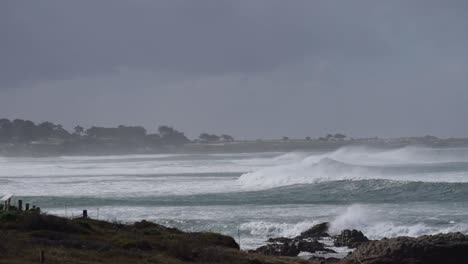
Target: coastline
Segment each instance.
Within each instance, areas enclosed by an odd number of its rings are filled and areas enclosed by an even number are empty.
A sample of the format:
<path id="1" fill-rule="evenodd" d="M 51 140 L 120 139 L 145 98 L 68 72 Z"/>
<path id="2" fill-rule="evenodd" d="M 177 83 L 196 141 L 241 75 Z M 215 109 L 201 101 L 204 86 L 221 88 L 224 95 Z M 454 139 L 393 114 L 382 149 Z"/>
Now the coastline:
<path id="1" fill-rule="evenodd" d="M 323 223 L 312 227 L 294 239 L 282 238 L 269 239 L 267 245 L 253 251 L 241 251 L 236 241 L 231 237 L 210 232 L 185 232 L 153 223 L 144 220 L 130 224 L 113 223 L 82 217 L 71 219 L 41 213 L 36 210 L 0 212 L 0 230 L 2 237 L 0 241 L 0 263 L 37 263 L 43 253 L 46 263 L 252 263 L 288 264 L 299 263 L 340 263 L 345 264 L 364 263 L 368 264 L 379 263 L 463 263 L 468 260 L 466 252 L 468 248 L 468 236 L 460 233 L 453 233 L 423 236 L 417 238 L 401 237 L 370 241 L 358 230 L 344 230 L 337 236 L 328 236 L 328 223 Z M 350 253 L 341 250 L 343 259 L 339 259 L 337 254 L 322 254 L 336 252 L 337 247 L 343 249 L 348 246 Z M 327 236 L 329 245 L 324 248 L 322 243 Z M 316 251 L 308 253 L 320 253 L 308 255 L 305 249 Z M 331 248 L 331 242 L 336 248 Z"/>
<path id="2" fill-rule="evenodd" d="M 404 138 L 395 138 L 385 139 L 381 138 L 359 139 L 351 139 L 328 141 L 313 139 L 309 140 L 299 139 L 277 140 L 241 140 L 223 143 L 188 143 L 180 145 L 127 145 L 123 144 L 119 141 L 101 141 L 85 139 L 55 140 L 39 142 L 19 143 L 0 143 L 0 157 L 48 157 L 71 156 L 142 155 L 175 154 L 190 154 L 245 153 L 268 152 L 290 152 L 313 151 L 332 151 L 344 147 L 365 147 L 383 149 L 394 149 L 408 147 L 455 148 L 468 147 L 468 138 L 458 138 L 436 139 L 421 137 L 406 137 Z"/>

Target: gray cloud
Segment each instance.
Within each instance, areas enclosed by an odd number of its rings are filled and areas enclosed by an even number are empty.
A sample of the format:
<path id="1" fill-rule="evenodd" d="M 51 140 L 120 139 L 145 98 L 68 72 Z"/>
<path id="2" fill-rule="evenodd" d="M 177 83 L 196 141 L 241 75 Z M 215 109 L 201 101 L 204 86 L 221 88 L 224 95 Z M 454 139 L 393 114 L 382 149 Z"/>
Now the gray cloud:
<path id="1" fill-rule="evenodd" d="M 154 127 L 160 123 L 172 124 L 194 135 L 203 131 L 224 132 L 247 138 L 266 137 L 320 135 L 329 131 L 341 131 L 358 136 L 394 136 L 432 133 L 441 136 L 466 136 L 468 125 L 462 121 L 468 110 L 468 76 L 468 37 L 466 33 L 468 4 L 464 1 L 179 1 L 122 1 L 10 1 L 0 2 L 0 102 L 0 112 L 9 117 L 19 117 L 60 122 L 68 126 L 77 123 L 89 125 L 141 124 Z"/>

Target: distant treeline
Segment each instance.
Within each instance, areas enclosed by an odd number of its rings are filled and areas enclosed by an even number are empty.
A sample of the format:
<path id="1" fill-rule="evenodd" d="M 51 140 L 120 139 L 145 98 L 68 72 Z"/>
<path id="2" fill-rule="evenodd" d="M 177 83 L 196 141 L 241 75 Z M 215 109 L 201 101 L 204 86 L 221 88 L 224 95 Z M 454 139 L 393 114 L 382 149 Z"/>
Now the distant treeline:
<path id="1" fill-rule="evenodd" d="M 117 127 L 100 127 L 94 126 L 86 129 L 81 126 L 76 126 L 72 132 L 68 131 L 61 125 L 50 122 L 44 122 L 37 124 L 28 120 L 16 119 L 12 120 L 6 119 L 0 119 L 0 142 L 17 143 L 29 143 L 34 142 L 38 143 L 57 140 L 62 141 L 66 141 L 89 140 L 93 141 L 131 143 L 138 145 L 182 145 L 193 141 L 189 140 L 184 133 L 168 126 L 159 126 L 156 133 L 149 134 L 145 128 L 141 126 L 129 126 L 121 125 Z M 194 142 L 212 143 L 213 142 L 230 142 L 235 140 L 231 135 L 218 135 L 203 133 Z"/>
<path id="2" fill-rule="evenodd" d="M 178 152 L 183 153 L 251 152 L 284 151 L 332 150 L 351 145 L 363 145 L 381 148 L 394 148 L 412 145 L 423 145 L 439 147 L 449 147 L 468 146 L 468 138 L 458 138 L 440 139 L 434 136 L 414 137 L 407 137 L 391 139 L 369 138 L 351 138 L 342 133 L 331 134 L 315 139 L 308 137 L 301 139 L 291 139 L 286 136 L 279 139 L 267 140 L 260 139 L 254 140 L 235 140 L 232 136 L 225 134 L 218 135 L 207 133 L 200 134 L 198 138 L 191 140 L 182 132 L 170 126 L 160 126 L 155 129 L 157 133 L 149 133 L 143 126 L 128 126 L 122 125 L 115 127 L 102 127 L 94 126 L 87 128 L 80 126 L 75 126 L 73 130 L 69 131 L 60 125 L 49 122 L 35 123 L 28 120 L 16 119 L 12 120 L 6 119 L 0 119 L 0 156 L 44 156 L 67 155 L 94 155 L 127 154 L 168 153 Z"/>

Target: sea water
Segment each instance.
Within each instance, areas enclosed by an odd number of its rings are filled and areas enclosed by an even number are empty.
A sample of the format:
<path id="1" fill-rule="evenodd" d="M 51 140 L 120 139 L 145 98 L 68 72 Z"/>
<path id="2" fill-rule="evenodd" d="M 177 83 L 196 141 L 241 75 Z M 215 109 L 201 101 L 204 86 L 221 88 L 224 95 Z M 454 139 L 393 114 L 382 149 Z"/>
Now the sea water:
<path id="1" fill-rule="evenodd" d="M 119 222 L 132 222 L 144 219 L 188 231 L 212 231 L 232 236 L 240 242 L 242 249 L 251 249 L 264 244 L 266 239 L 279 236 L 294 237 L 319 222 L 330 221 L 332 234 L 347 228 L 361 229 L 370 239 L 399 236 L 415 236 L 445 232 L 458 232 L 468 233 L 468 148 L 437 148 L 407 147 L 399 149 L 386 150 L 363 147 L 346 147 L 332 152 L 252 153 L 222 154 L 189 154 L 21 158 L 0 157 L 0 195 L 10 193 L 15 194 L 17 198 L 36 205 L 49 213 L 70 217 L 79 215 L 82 209 L 87 209 L 90 217 Z"/>

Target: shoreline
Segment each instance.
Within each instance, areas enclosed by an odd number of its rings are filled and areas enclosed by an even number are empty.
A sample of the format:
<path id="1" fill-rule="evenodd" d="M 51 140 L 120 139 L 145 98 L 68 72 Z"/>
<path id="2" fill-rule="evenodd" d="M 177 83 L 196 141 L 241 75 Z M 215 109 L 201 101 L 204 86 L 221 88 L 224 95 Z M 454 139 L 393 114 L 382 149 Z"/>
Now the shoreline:
<path id="1" fill-rule="evenodd" d="M 468 234 L 452 233 L 422 236 L 415 238 L 406 237 L 386 238 L 379 240 L 368 240 L 363 233 L 357 230 L 344 230 L 338 235 L 332 236 L 328 234 L 329 223 L 322 223 L 314 226 L 294 238 L 271 238 L 266 245 L 255 250 L 243 251 L 232 237 L 210 232 L 185 232 L 143 220 L 130 224 L 113 223 L 84 217 L 70 219 L 41 213 L 36 210 L 0 212 L 0 231 L 3 238 L 0 242 L 0 263 L 30 263 L 37 259 L 39 251 L 44 251 L 48 263 L 148 263 L 149 259 L 156 263 L 296 263 L 341 263 L 345 264 L 368 263 L 463 263 L 468 257 L 465 253 L 468 248 Z M 335 253 L 341 254 L 344 258 L 340 260 Z M 427 257 L 432 256 L 432 260 Z"/>
<path id="2" fill-rule="evenodd" d="M 131 147 L 125 146 L 121 146 L 119 142 L 106 143 L 98 142 L 94 144 L 85 143 L 80 143 L 80 141 L 64 141 L 60 143 L 49 143 L 45 142 L 39 143 L 0 143 L 0 157 L 22 158 L 35 157 L 55 157 L 68 156 L 72 157 L 81 156 L 124 156 L 129 155 L 200 154 L 227 154 L 273 152 L 296 152 L 319 151 L 330 151 L 337 150 L 344 147 L 366 147 L 380 149 L 395 149 L 407 147 L 452 148 L 463 148 L 468 147 L 468 138 L 456 138 L 429 140 L 423 137 L 412 137 L 408 138 L 382 139 L 379 138 L 365 139 L 351 139 L 331 141 L 324 141 L 315 139 L 307 140 L 300 139 L 278 140 L 247 140 L 224 143 L 189 143 L 181 145 L 162 145 L 154 146 L 146 145 Z"/>

